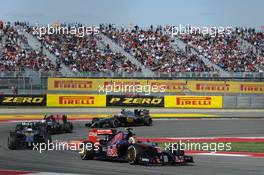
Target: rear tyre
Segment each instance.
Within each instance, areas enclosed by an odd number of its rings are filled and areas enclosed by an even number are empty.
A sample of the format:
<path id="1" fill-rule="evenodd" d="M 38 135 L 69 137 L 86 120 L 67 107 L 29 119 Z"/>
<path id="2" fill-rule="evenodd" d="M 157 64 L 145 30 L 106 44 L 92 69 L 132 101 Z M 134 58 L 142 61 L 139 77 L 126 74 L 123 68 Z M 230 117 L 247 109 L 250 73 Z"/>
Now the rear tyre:
<path id="1" fill-rule="evenodd" d="M 145 124 L 147 126 L 151 126 L 152 124 L 152 120 L 153 119 L 150 118 L 146 119 Z"/>
<path id="2" fill-rule="evenodd" d="M 67 133 L 72 133 L 73 129 L 73 126 L 70 122 L 66 122 L 63 127 L 64 127 L 64 131 Z"/>
<path id="3" fill-rule="evenodd" d="M 84 160 L 92 160 L 95 156 L 94 146 L 92 142 L 83 142 L 83 145 L 82 143 L 80 149 L 81 149 L 80 153 L 79 151 L 81 159 Z M 92 148 L 90 148 L 90 145 L 89 147 L 90 149 L 86 149 L 86 146 L 87 144 L 91 144 L 92 146 Z"/>
<path id="4" fill-rule="evenodd" d="M 12 150 L 16 149 L 16 135 L 14 133 L 10 133 L 10 136 L 8 138 L 8 148 Z"/>
<path id="5" fill-rule="evenodd" d="M 128 147 L 127 154 L 127 159 L 129 164 L 131 165 L 135 165 L 139 164 L 139 161 L 142 154 L 142 148 L 136 145 L 132 145 Z"/>
<path id="6" fill-rule="evenodd" d="M 112 127 L 114 128 L 119 127 L 119 121 L 117 119 L 113 119 L 112 122 Z"/>

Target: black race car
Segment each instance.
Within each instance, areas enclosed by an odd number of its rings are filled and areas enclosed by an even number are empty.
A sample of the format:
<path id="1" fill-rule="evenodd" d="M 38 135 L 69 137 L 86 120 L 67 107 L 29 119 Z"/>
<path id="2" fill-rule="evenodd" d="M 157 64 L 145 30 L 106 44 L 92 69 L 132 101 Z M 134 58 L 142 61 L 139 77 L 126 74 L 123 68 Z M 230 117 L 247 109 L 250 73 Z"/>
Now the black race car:
<path id="1" fill-rule="evenodd" d="M 130 128 L 124 132 L 111 129 L 95 129 L 95 128 L 91 130 L 90 129 L 88 139 L 80 144 L 81 151 L 79 153 L 82 160 L 89 160 L 93 159 L 106 160 L 126 161 L 130 164 L 152 165 L 153 164 L 165 165 L 184 164 L 193 162 L 193 157 L 185 155 L 184 151 L 179 149 L 175 149 L 163 150 L 154 143 L 136 141 L 136 139 Z"/>
<path id="2" fill-rule="evenodd" d="M 127 126 L 138 126 L 143 125 L 148 126 L 152 125 L 152 119 L 149 114 L 149 110 L 144 109 L 140 110 L 139 109 L 135 109 L 134 112 L 125 110 L 123 109 L 120 114 L 110 116 L 107 118 L 100 119 L 98 118 L 93 118 L 91 122 L 85 124 L 86 127 L 97 128 L 113 128 Z"/>
<path id="3" fill-rule="evenodd" d="M 73 129 L 73 124 L 70 122 L 68 122 L 67 117 L 66 115 L 55 114 L 53 115 L 45 115 L 45 116 L 42 121 L 42 123 L 45 127 L 46 126 L 47 131 L 51 134 L 64 133 L 72 133 Z"/>
<path id="4" fill-rule="evenodd" d="M 34 145 L 38 145 L 39 143 L 43 143 L 48 144 L 48 142 L 51 142 L 51 137 L 49 133 L 47 132 L 45 126 L 44 128 L 41 122 L 23 122 L 21 123 L 16 125 L 16 127 L 15 131 L 11 131 L 9 136 L 8 139 L 8 148 L 11 149 L 16 149 L 23 148 L 32 149 Z"/>

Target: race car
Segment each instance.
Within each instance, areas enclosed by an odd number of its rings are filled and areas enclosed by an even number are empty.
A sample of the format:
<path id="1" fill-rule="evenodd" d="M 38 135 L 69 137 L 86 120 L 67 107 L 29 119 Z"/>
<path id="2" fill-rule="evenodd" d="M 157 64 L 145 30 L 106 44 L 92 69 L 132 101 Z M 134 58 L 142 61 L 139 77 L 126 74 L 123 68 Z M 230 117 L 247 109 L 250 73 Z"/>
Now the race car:
<path id="1" fill-rule="evenodd" d="M 138 164 L 145 165 L 150 165 L 154 164 L 165 165 L 184 164 L 193 162 L 193 157 L 185 155 L 184 151 L 179 149 L 175 149 L 163 150 L 154 143 L 136 141 L 136 137 L 131 128 L 128 128 L 127 131 L 118 131 L 111 129 L 98 129 L 94 128 L 89 131 L 88 139 L 80 144 L 81 151 L 79 153 L 82 160 L 89 160 L 93 159 L 106 160 L 127 161 L 129 164 L 134 165 Z"/>
<path id="2" fill-rule="evenodd" d="M 72 133 L 73 129 L 73 124 L 70 122 L 68 122 L 67 117 L 66 115 L 54 114 L 56 115 L 45 115 L 42 121 L 42 123 L 45 127 L 46 126 L 47 131 L 51 134 L 64 133 Z"/>
<path id="3" fill-rule="evenodd" d="M 152 119 L 149 114 L 149 110 L 143 109 L 135 109 L 132 113 L 132 111 L 125 110 L 123 109 L 120 114 L 110 116 L 106 118 L 101 119 L 97 118 L 93 118 L 91 122 L 85 124 L 86 127 L 97 128 L 112 128 L 128 126 L 138 126 L 143 125 L 148 126 L 152 125 Z"/>
<path id="4" fill-rule="evenodd" d="M 43 143 L 48 144 L 48 142 L 51 142 L 51 137 L 49 134 L 40 122 L 23 122 L 21 123 L 16 125 L 16 127 L 15 131 L 11 131 L 8 138 L 8 148 L 13 150 L 16 149 L 23 148 L 32 149 L 34 145 L 38 145 L 39 143 Z"/>

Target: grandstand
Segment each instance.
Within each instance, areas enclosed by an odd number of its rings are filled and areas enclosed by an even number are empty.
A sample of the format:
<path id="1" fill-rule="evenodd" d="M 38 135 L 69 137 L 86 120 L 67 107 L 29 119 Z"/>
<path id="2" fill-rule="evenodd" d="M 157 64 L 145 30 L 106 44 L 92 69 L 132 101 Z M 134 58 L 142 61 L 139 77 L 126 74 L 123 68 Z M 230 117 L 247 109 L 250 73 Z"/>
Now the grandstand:
<path id="1" fill-rule="evenodd" d="M 11 87 L 19 85 L 20 89 L 28 90 L 29 87 L 32 93 L 38 92 L 38 89 L 45 89 L 48 84 L 44 82 L 49 77 L 131 77 L 140 78 L 144 77 L 155 78 L 161 77 L 173 79 L 176 78 L 210 78 L 263 78 L 264 62 L 264 37 L 263 32 L 258 32 L 250 28 L 237 28 L 230 34 L 226 34 L 213 36 L 200 34 L 188 34 L 173 36 L 164 31 L 162 27 L 157 27 L 141 28 L 137 26 L 125 28 L 112 25 L 100 25 L 100 33 L 80 37 L 76 35 L 63 34 L 59 35 L 53 34 L 47 34 L 40 36 L 32 31 L 34 26 L 24 22 L 16 22 L 14 23 L 6 22 L 0 30 L 0 66 L 1 86 L 0 92 L 5 93 L 10 91 Z M 64 24 L 65 26 L 78 25 L 83 24 Z"/>

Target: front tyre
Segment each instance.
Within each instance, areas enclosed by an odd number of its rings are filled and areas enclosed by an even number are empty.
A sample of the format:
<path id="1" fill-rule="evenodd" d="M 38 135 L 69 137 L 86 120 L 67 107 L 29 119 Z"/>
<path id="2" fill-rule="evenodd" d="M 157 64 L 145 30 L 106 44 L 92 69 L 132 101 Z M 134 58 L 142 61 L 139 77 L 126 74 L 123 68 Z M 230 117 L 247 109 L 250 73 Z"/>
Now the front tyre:
<path id="1" fill-rule="evenodd" d="M 141 158 L 142 151 L 141 147 L 140 147 L 136 145 L 132 145 L 128 147 L 127 154 L 127 159 L 129 164 L 131 165 L 135 165 L 139 164 L 140 156 Z"/>

